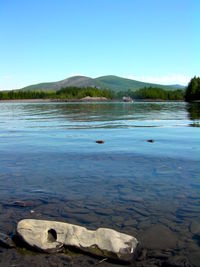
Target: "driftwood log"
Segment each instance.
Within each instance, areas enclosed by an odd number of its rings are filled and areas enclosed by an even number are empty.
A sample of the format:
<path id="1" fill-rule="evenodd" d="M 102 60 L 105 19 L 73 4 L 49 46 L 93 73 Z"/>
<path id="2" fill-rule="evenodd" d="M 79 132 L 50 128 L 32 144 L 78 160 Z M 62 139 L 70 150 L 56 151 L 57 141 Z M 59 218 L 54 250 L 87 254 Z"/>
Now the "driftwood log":
<path id="1" fill-rule="evenodd" d="M 48 252 L 60 251 L 62 247 L 67 246 L 72 246 L 78 248 L 83 251 L 96 255 L 119 260 L 126 261 L 130 261 L 134 258 L 137 249 L 138 243 L 137 239 L 132 236 L 118 232 L 114 230 L 105 228 L 100 228 L 95 231 L 89 230 L 84 227 L 62 222 L 41 220 L 25 219 L 19 222 L 17 226 L 17 232 L 20 237 L 30 246 L 36 249 Z"/>

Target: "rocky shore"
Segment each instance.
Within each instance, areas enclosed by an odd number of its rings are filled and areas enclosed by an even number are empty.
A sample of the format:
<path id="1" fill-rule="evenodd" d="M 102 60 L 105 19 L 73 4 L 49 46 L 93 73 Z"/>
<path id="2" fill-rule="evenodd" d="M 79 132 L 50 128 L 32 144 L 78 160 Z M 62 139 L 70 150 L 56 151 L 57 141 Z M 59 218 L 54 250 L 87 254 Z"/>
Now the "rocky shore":
<path id="1" fill-rule="evenodd" d="M 125 102 L 121 99 L 118 100 L 114 99 L 108 99 L 104 97 L 84 97 L 86 98 L 78 99 L 17 99 L 11 100 L 13 99 L 7 100 L 0 100 L 0 103 L 35 103 L 52 102 L 84 102 L 119 102 L 128 103 L 130 102 Z M 130 103 L 139 102 L 184 102 L 181 100 L 171 100 L 153 99 L 138 99 L 133 102 Z M 197 100 L 196 102 L 198 102 Z"/>

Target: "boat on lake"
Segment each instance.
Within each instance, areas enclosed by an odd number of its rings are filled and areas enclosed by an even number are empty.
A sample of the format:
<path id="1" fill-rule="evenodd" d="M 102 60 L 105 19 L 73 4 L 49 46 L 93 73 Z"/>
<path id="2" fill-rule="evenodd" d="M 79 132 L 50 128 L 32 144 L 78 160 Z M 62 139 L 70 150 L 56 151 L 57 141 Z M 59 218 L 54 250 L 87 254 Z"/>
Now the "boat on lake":
<path id="1" fill-rule="evenodd" d="M 133 102 L 133 99 L 129 96 L 127 97 L 125 96 L 122 98 L 123 102 Z"/>

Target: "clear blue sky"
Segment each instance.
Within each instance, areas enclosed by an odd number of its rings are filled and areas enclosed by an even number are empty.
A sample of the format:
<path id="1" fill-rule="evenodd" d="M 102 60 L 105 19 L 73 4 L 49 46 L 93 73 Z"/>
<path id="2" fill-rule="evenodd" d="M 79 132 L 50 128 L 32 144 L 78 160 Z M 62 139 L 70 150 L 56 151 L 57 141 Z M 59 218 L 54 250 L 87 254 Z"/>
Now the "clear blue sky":
<path id="1" fill-rule="evenodd" d="M 165 83 L 185 83 L 194 75 L 200 76 L 200 0 L 0 0 L 0 89 L 19 88 L 26 85 L 40 82 L 60 80 L 73 75 L 80 74 L 93 77 L 111 74 L 120 76 Z"/>

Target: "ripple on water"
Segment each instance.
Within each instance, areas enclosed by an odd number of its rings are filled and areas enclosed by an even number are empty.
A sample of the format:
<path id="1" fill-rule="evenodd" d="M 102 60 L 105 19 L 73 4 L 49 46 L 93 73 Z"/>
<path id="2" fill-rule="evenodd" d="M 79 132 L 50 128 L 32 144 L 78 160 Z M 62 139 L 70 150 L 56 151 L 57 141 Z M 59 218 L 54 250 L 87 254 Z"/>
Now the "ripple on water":
<path id="1" fill-rule="evenodd" d="M 1 131 L 0 140 L 0 232 L 10 234 L 14 232 L 18 221 L 24 218 L 42 219 L 64 221 L 84 226 L 93 229 L 100 227 L 112 228 L 122 232 L 136 236 L 143 246 L 136 262 L 138 266 L 199 266 L 199 227 L 200 223 L 199 194 L 199 166 L 200 144 L 198 127 L 186 127 L 192 123 L 198 123 L 199 117 L 184 103 L 136 103 L 127 106 L 122 103 L 100 104 L 77 104 L 50 103 L 20 104 L 0 103 L 1 107 L 0 118 Z M 27 266 L 31 264 L 38 266 L 38 261 L 43 266 L 94 266 L 100 260 L 76 252 L 68 251 L 64 254 L 50 255 L 13 249 L 9 250 L 0 247 L 0 265 L 6 266 Z M 106 141 L 102 146 L 95 143 L 96 139 Z M 101 263 L 102 266 L 114 266 L 106 261 Z M 145 142 L 152 139 L 156 141 L 152 143 Z"/>

